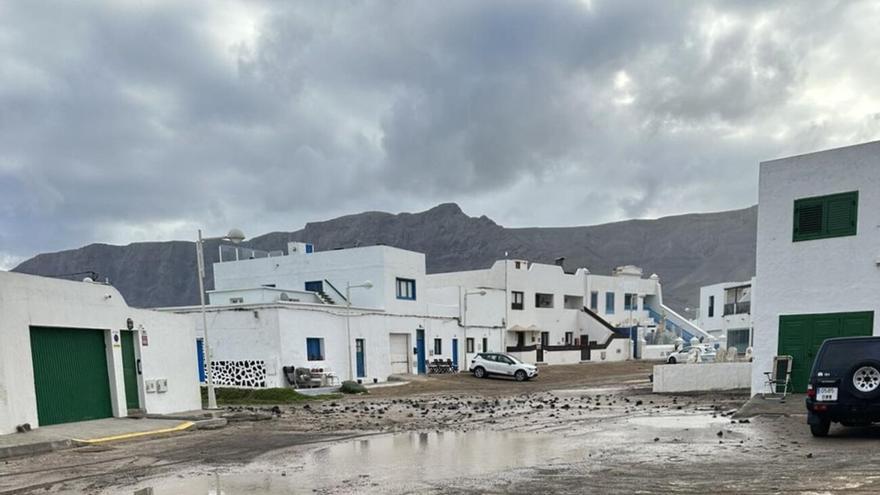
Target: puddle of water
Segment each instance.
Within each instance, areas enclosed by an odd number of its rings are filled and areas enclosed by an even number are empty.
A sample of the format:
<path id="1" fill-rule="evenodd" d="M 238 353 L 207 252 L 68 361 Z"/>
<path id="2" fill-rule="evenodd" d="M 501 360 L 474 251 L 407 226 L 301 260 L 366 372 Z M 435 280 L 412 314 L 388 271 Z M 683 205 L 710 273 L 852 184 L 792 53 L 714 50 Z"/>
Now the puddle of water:
<path id="1" fill-rule="evenodd" d="M 691 429 L 704 428 L 728 424 L 731 419 L 720 417 L 714 418 L 708 415 L 683 415 L 667 416 L 655 415 L 653 416 L 641 416 L 630 418 L 626 421 L 635 425 L 657 428 Z"/>
<path id="2" fill-rule="evenodd" d="M 483 431 L 466 433 L 458 432 L 405 433 L 372 437 L 325 447 L 303 454 L 279 454 L 272 463 L 271 453 L 263 462 L 262 467 L 274 472 L 207 475 L 182 480 L 177 478 L 153 482 L 138 495 L 195 494 L 210 495 L 298 493 L 315 489 L 346 492 L 375 491 L 408 491 L 437 481 L 463 477 L 473 477 L 530 466 L 547 466 L 554 463 L 578 461 L 586 457 L 587 445 L 578 446 L 556 435 Z"/>

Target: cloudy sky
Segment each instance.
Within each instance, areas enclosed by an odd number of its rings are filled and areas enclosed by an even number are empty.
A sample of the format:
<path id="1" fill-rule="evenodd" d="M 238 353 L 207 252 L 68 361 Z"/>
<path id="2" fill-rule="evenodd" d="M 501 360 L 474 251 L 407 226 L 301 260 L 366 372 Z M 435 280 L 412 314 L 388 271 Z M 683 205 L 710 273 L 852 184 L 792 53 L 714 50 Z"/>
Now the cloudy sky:
<path id="1" fill-rule="evenodd" d="M 216 235 L 235 225 L 249 234 L 298 229 L 306 222 L 364 210 L 420 211 L 440 202 L 457 201 L 469 215 L 486 215 L 506 226 L 584 225 L 623 219 L 746 207 L 756 202 L 757 163 L 765 159 L 880 138 L 880 3 L 853 1 L 829 2 L 517 1 L 341 1 L 287 2 L 173 1 L 3 1 L 0 10 L 0 269 L 39 252 L 60 250 L 94 242 L 125 243 L 144 240 L 191 239 L 199 226 Z"/>

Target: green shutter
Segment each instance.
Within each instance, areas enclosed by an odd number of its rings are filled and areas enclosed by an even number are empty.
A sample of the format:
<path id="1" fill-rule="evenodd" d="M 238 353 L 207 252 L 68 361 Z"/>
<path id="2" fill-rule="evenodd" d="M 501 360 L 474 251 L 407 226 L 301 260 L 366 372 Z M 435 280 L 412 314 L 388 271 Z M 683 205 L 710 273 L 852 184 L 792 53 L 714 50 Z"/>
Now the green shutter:
<path id="1" fill-rule="evenodd" d="M 856 234 L 857 226 L 858 192 L 829 197 L 826 203 L 827 218 L 826 225 L 827 232 L 829 236 L 847 236 Z"/>
<path id="2" fill-rule="evenodd" d="M 100 330 L 30 327 L 31 351 L 39 426 L 110 417 L 112 413 L 105 339 L 105 332 Z"/>
<path id="3" fill-rule="evenodd" d="M 800 199 L 795 201 L 794 206 L 793 242 L 856 235 L 857 229 L 858 191 L 825 196 Z"/>

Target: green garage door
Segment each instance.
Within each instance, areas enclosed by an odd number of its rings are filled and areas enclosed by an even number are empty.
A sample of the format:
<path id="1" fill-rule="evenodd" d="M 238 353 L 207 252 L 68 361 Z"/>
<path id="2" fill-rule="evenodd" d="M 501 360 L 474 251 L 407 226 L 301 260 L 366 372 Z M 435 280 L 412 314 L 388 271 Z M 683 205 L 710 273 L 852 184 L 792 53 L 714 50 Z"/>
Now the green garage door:
<path id="1" fill-rule="evenodd" d="M 844 313 L 780 316 L 778 350 L 778 355 L 789 355 L 793 356 L 792 369 L 792 387 L 795 392 L 805 392 L 814 358 L 823 341 L 827 338 L 857 336 L 870 336 L 873 332 L 873 312 L 860 312 L 856 313 Z"/>
<path id="2" fill-rule="evenodd" d="M 30 334 L 39 426 L 110 417 L 112 413 L 104 334 L 102 330 L 31 327 Z"/>

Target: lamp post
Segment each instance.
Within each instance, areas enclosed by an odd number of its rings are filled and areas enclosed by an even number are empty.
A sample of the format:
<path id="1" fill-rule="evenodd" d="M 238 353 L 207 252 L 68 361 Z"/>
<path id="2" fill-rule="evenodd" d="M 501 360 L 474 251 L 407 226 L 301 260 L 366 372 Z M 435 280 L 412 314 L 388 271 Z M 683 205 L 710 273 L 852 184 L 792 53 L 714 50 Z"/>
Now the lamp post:
<path id="1" fill-rule="evenodd" d="M 204 241 L 216 240 L 227 241 L 237 244 L 246 238 L 240 229 L 231 229 L 226 236 L 207 238 L 203 238 L 201 228 L 198 231 L 198 240 L 196 244 L 197 255 L 198 275 L 200 295 L 200 302 L 203 325 L 204 337 L 203 343 L 206 362 L 206 373 L 208 404 L 208 409 L 216 409 L 217 407 L 213 379 L 210 344 L 206 313 L 204 280 L 205 276 Z"/>
<path id="2" fill-rule="evenodd" d="M 350 323 L 351 309 L 351 302 L 350 291 L 354 288 L 372 289 L 373 285 L 369 280 L 362 283 L 353 285 L 349 282 L 346 283 L 346 291 L 345 295 L 346 301 L 346 320 L 347 342 L 348 357 L 347 359 L 349 380 L 355 380 L 352 362 L 352 344 Z"/>
<path id="3" fill-rule="evenodd" d="M 465 358 L 464 360 L 466 365 L 467 359 L 467 345 L 468 341 L 467 334 L 467 304 L 468 296 L 473 295 L 486 296 L 486 290 L 475 290 L 473 291 L 465 291 L 463 298 L 464 299 L 463 304 L 462 325 L 464 329 L 465 351 Z M 483 350 L 485 353 L 486 351 L 484 348 Z"/>

